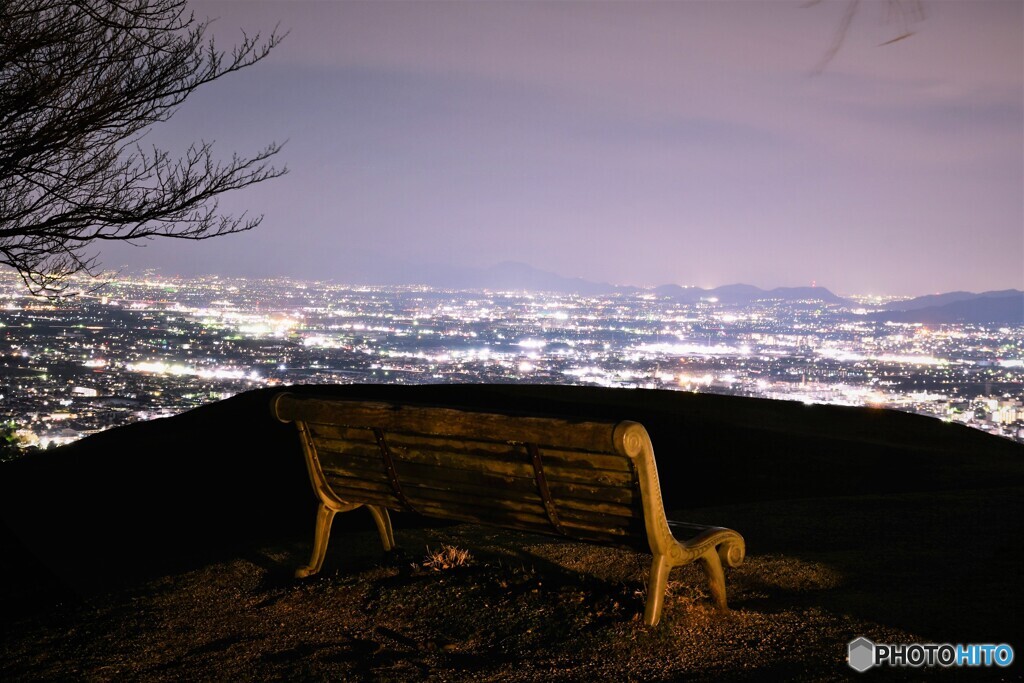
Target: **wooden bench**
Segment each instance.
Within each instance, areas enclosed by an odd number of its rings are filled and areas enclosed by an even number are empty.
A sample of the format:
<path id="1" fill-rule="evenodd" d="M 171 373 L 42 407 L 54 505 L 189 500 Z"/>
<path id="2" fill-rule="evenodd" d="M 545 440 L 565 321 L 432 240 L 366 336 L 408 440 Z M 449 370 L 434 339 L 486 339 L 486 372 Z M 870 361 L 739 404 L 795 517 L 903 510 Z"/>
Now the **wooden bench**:
<path id="1" fill-rule="evenodd" d="M 609 422 L 476 412 L 461 409 L 309 397 L 282 392 L 272 399 L 272 411 L 280 421 L 296 423 L 313 489 L 319 501 L 313 549 L 309 563 L 295 571 L 299 578 L 318 573 L 324 561 L 333 515 L 366 505 L 375 520 L 385 551 L 396 546 L 387 509 L 412 511 L 430 517 L 487 524 L 515 530 L 552 534 L 569 539 L 628 547 L 653 554 L 645 611 L 645 623 L 658 624 L 670 569 L 696 561 L 702 563 L 716 605 L 726 610 L 726 593 L 722 563 L 735 567 L 743 561 L 746 544 L 737 532 L 723 528 L 669 522 L 665 515 L 651 441 L 643 425 L 632 421 Z"/>

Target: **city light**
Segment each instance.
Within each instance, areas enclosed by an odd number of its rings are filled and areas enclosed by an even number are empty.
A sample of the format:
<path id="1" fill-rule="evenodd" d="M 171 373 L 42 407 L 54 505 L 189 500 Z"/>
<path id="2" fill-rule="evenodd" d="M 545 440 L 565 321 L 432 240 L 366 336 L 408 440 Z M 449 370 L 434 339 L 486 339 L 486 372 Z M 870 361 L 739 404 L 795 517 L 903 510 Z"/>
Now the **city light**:
<path id="1" fill-rule="evenodd" d="M 589 297 L 576 294 L 434 290 L 423 287 L 357 287 L 329 283 L 219 278 L 175 279 L 172 284 L 156 276 L 112 278 L 102 293 L 84 293 L 59 307 L 22 295 L 22 282 L 10 272 L 0 274 L 0 360 L 5 370 L 3 415 L 40 443 L 62 443 L 102 429 L 179 412 L 258 387 L 294 384 L 377 383 L 511 383 L 566 384 L 708 392 L 826 404 L 889 408 L 925 414 L 1024 442 L 1024 325 L 929 325 L 883 322 L 871 315 L 890 299 L 856 297 L 854 306 L 774 300 L 735 305 L 709 300 L 686 304 L 646 291 Z"/>

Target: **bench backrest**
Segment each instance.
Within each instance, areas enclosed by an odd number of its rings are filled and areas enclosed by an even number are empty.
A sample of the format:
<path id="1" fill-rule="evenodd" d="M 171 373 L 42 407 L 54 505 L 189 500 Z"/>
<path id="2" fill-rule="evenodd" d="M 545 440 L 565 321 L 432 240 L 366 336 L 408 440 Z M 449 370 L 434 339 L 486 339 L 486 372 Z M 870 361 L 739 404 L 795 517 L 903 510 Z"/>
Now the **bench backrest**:
<path id="1" fill-rule="evenodd" d="M 480 412 L 451 408 L 306 397 L 285 393 L 274 398 L 273 411 L 280 421 L 296 422 L 315 486 L 317 469 L 338 502 L 378 505 L 397 510 L 412 510 L 428 516 L 474 522 L 655 551 L 670 539 L 649 437 L 640 423 L 576 420 Z"/>

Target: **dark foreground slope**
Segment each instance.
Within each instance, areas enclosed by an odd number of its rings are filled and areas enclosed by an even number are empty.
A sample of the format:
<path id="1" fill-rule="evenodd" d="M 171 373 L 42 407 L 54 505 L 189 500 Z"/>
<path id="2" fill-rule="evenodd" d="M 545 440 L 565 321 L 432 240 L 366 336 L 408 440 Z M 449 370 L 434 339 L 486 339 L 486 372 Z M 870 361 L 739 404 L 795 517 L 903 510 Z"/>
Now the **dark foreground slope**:
<path id="1" fill-rule="evenodd" d="M 810 678 L 842 676 L 845 642 L 858 635 L 887 639 L 1012 643 L 1024 593 L 1018 584 L 1024 526 L 1024 447 L 971 430 L 904 413 L 684 393 L 525 386 L 355 386 L 293 388 L 298 392 L 638 420 L 651 432 L 670 517 L 734 527 L 748 539 L 748 563 L 728 576 L 732 614 L 723 619 L 705 607 L 697 574 L 681 570 L 663 627 L 649 633 L 630 620 L 641 604 L 643 558 L 601 548 L 461 526 L 444 528 L 396 514 L 396 538 L 409 555 L 381 558 L 367 517 L 358 511 L 339 517 L 324 575 L 303 583 L 289 578 L 311 541 L 314 506 L 293 427 L 275 422 L 268 412 L 271 391 L 252 392 L 178 416 L 104 432 L 59 450 L 0 465 L 0 609 L 5 614 L 2 677 L 184 677 L 219 670 L 227 677 L 325 677 L 520 676 L 683 678 L 714 675 L 738 678 L 768 673 Z M 472 550 L 477 560 L 448 574 L 414 571 L 427 546 L 445 542 Z"/>

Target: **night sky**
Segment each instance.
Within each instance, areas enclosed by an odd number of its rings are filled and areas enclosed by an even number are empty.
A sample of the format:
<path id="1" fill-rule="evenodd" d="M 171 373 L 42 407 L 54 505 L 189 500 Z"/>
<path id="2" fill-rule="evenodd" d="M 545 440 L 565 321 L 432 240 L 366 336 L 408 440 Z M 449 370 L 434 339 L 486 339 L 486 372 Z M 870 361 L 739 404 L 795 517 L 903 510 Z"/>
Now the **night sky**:
<path id="1" fill-rule="evenodd" d="M 392 279 L 411 263 L 485 267 L 510 259 L 569 276 L 620 284 L 716 286 L 740 281 L 764 287 L 805 285 L 814 281 L 839 293 L 914 294 L 1024 286 L 1024 2 L 923 2 L 924 19 L 907 22 L 888 15 L 889 3 L 863 2 L 837 55 L 816 75 L 846 8 L 846 3 L 758 2 L 565 3 L 491 2 L 193 2 L 197 16 L 218 17 L 212 32 L 223 49 L 240 41 L 241 31 L 291 30 L 266 61 L 205 87 L 144 140 L 180 152 L 195 139 L 215 140 L 220 157 L 253 153 L 270 141 L 288 141 L 279 159 L 290 167 L 290 175 L 223 198 L 224 210 L 265 214 L 264 223 L 253 232 L 205 242 L 153 241 L 142 247 L 106 244 L 100 259 L 108 268 L 160 268 L 164 274 L 287 275 L 355 282 Z M 909 30 L 914 35 L 884 46 Z"/>

